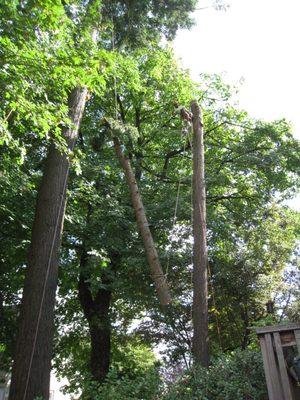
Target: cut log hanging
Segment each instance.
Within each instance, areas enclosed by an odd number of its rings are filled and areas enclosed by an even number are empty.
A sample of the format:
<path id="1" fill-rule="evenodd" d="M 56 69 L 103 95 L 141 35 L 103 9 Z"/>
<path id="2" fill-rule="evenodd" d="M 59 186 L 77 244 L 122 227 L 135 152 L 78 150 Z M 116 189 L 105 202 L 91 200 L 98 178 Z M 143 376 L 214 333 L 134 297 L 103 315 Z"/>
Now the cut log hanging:
<path id="1" fill-rule="evenodd" d="M 195 363 L 208 368 L 209 360 L 208 331 L 208 297 L 207 268 L 208 264 L 207 257 L 206 228 L 206 197 L 204 171 L 204 151 L 203 128 L 201 113 L 200 108 L 196 101 L 191 101 L 191 109 L 193 116 L 193 235 L 194 239 L 193 254 L 193 343 L 192 353 Z"/>
<path id="2" fill-rule="evenodd" d="M 166 277 L 163 272 L 155 245 L 149 226 L 141 196 L 138 187 L 131 165 L 130 160 L 123 153 L 119 139 L 114 135 L 113 140 L 116 154 L 123 169 L 129 186 L 133 207 L 135 211 L 137 223 L 139 229 L 142 237 L 147 259 L 150 267 L 151 275 L 155 284 L 158 297 L 161 305 L 165 306 L 171 303 L 171 298 Z"/>

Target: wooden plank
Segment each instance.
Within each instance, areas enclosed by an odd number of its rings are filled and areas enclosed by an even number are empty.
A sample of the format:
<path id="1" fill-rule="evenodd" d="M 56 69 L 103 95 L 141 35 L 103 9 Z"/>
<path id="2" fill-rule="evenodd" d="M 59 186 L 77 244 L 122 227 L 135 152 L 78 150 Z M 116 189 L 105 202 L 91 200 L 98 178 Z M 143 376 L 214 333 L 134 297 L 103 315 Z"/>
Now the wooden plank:
<path id="1" fill-rule="evenodd" d="M 300 357 L 300 330 L 295 330 L 294 333 L 297 346 L 298 354 Z"/>
<path id="2" fill-rule="evenodd" d="M 269 326 L 261 328 L 257 328 L 255 332 L 259 335 L 267 333 L 277 332 L 290 331 L 296 330 L 300 330 L 300 324 L 292 323 L 291 324 L 283 325 Z"/>
<path id="3" fill-rule="evenodd" d="M 275 392 L 273 386 L 271 375 L 271 372 L 269 363 L 269 359 L 266 347 L 265 339 L 263 335 L 259 338 L 260 342 L 260 345 L 263 358 L 264 369 L 267 386 L 269 398 L 269 400 L 275 400 Z"/>
<path id="4" fill-rule="evenodd" d="M 272 385 L 274 389 L 275 395 L 274 399 L 279 400 L 283 400 L 283 391 L 281 386 L 280 373 L 279 375 L 278 365 L 277 365 L 274 351 L 275 351 L 273 344 L 272 338 L 272 334 L 268 333 L 269 334 L 265 334 L 265 337 L 266 349 L 269 360 L 269 364 L 271 376 Z"/>
<path id="5" fill-rule="evenodd" d="M 288 374 L 281 344 L 280 334 L 276 331 L 273 335 L 277 356 L 278 361 L 281 380 L 284 396 L 282 400 L 292 400 L 293 398 Z"/>

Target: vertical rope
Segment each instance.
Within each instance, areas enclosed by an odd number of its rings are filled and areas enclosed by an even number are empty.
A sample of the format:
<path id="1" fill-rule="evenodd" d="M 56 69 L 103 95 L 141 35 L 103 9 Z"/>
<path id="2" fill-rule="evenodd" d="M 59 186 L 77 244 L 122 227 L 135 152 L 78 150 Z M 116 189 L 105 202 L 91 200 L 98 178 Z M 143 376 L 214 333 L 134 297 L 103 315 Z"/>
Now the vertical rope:
<path id="1" fill-rule="evenodd" d="M 176 199 L 175 203 L 175 207 L 172 225 L 171 234 L 172 235 L 176 223 L 179 204 L 180 191 L 182 180 L 182 175 L 180 174 L 179 180 L 178 182 Z M 166 268 L 166 272 L 165 274 L 167 277 L 169 270 L 170 259 L 172 247 L 172 237 L 171 239 L 171 244 L 168 253 Z M 182 157 L 181 164 L 181 168 L 183 168 L 184 164 L 184 159 L 183 155 L 185 154 L 186 146 L 186 141 L 184 141 L 184 144 Z"/>
<path id="2" fill-rule="evenodd" d="M 214 313 L 216 321 L 216 325 L 219 343 L 221 350 L 222 348 L 221 331 L 219 322 L 218 313 L 216 305 L 216 301 L 215 292 L 214 286 L 212 280 L 212 276 L 210 267 L 208 262 L 208 275 L 210 279 L 210 284 L 212 296 L 212 301 L 215 312 Z"/>
<path id="3" fill-rule="evenodd" d="M 191 214 L 190 218 L 191 222 L 192 232 L 193 234 L 193 172 L 191 175 L 190 203 L 190 210 Z M 190 277 L 192 292 L 193 290 L 193 242 L 192 242 L 190 254 L 191 270 Z M 188 137 L 190 145 L 192 157 L 193 157 L 193 141 L 191 137 L 192 136 L 193 130 L 192 125 L 190 128 L 190 134 Z M 193 293 L 192 295 L 191 302 L 190 319 L 192 322 L 193 316 Z"/>
<path id="4" fill-rule="evenodd" d="M 118 107 L 117 88 L 116 69 L 116 63 L 115 61 L 113 73 L 114 87 L 114 103 L 115 111 L 114 109 L 115 114 L 115 118 L 117 121 L 118 117 Z M 112 48 L 114 55 L 115 53 L 115 39 L 114 30 L 114 26 L 113 17 L 112 19 Z"/>

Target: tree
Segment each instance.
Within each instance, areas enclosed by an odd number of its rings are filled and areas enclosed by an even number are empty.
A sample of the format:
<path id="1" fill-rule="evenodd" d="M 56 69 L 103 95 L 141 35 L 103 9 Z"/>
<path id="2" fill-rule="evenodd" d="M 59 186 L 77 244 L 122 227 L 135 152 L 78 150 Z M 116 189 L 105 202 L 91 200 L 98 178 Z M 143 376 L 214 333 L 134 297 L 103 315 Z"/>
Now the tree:
<path id="1" fill-rule="evenodd" d="M 168 306 L 171 302 L 171 298 L 167 281 L 161 266 L 159 258 L 149 226 L 144 207 L 139 191 L 129 158 L 125 156 L 122 150 L 120 141 L 114 132 L 113 134 L 113 140 L 116 154 L 123 169 L 127 180 L 131 195 L 132 202 L 135 213 L 138 226 L 142 237 L 147 258 L 150 268 L 152 277 L 155 284 L 159 300 L 162 306 Z"/>
<path id="2" fill-rule="evenodd" d="M 193 115 L 193 211 L 193 237 L 194 241 L 193 246 L 193 303 L 192 307 L 193 313 L 193 356 L 196 365 L 201 365 L 208 368 L 209 362 L 208 325 L 208 282 L 207 275 L 208 263 L 206 233 L 206 200 L 205 177 L 204 142 L 203 125 L 201 111 L 199 106 L 195 100 L 191 104 L 191 111 Z"/>

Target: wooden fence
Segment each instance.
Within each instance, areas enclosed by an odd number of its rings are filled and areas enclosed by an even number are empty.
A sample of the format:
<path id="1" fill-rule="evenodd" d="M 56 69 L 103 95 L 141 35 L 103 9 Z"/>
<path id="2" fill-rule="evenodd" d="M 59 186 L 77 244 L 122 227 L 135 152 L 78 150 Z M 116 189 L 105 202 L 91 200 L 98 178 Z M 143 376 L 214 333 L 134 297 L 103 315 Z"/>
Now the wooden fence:
<path id="1" fill-rule="evenodd" d="M 284 325 L 272 326 L 256 329 L 256 332 L 259 338 L 263 358 L 265 374 L 269 396 L 269 400 L 300 400 L 300 390 L 297 372 L 295 365 L 300 354 L 300 324 L 290 324 Z"/>

